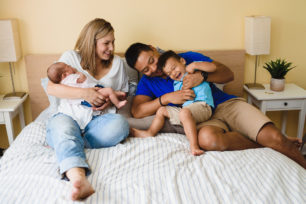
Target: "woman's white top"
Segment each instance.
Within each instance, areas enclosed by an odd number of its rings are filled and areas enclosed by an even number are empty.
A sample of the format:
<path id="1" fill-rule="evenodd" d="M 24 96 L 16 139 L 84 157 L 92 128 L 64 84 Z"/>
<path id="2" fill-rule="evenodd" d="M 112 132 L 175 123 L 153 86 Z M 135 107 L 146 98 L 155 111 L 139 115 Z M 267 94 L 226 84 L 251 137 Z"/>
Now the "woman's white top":
<path id="1" fill-rule="evenodd" d="M 80 72 L 84 74 L 89 80 L 95 82 L 93 83 L 99 84 L 105 87 L 111 87 L 113 90 L 118 91 L 128 92 L 128 77 L 123 61 L 120 57 L 115 55 L 113 59 L 112 66 L 108 73 L 100 79 L 98 80 L 91 76 L 87 71 L 82 68 L 80 62 L 81 62 L 81 58 L 79 54 L 75 51 L 74 50 L 71 50 L 64 52 L 58 61 L 58 62 L 62 62 L 67 64 L 76 69 Z M 102 112 L 102 114 L 107 113 L 115 113 L 117 109 L 113 106 L 114 107 L 110 107 Z"/>

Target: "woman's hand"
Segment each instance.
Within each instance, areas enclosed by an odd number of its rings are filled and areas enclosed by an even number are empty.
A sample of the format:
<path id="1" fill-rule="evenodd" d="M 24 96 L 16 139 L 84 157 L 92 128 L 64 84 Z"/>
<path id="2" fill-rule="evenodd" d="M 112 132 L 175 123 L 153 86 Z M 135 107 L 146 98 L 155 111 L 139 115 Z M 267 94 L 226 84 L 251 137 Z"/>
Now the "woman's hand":
<path id="1" fill-rule="evenodd" d="M 94 88 L 84 88 L 83 91 L 83 96 L 82 98 L 88 102 L 94 107 L 99 107 L 100 111 L 101 110 L 105 109 L 100 107 L 105 107 L 104 105 L 109 99 L 104 97 L 100 92 L 99 94 L 98 90 L 101 88 L 97 87 L 92 87 Z"/>

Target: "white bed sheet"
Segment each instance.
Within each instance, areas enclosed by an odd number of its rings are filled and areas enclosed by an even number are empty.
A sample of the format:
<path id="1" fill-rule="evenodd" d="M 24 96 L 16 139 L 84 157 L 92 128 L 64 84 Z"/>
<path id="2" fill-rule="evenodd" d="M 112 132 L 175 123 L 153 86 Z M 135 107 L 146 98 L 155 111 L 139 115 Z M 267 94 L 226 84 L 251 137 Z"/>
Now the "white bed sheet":
<path id="1" fill-rule="evenodd" d="M 77 203 L 189 203 L 306 203 L 306 171 L 292 160 L 271 149 L 267 148 L 225 152 L 207 152 L 203 155 L 197 157 L 190 155 L 188 141 L 184 135 L 168 133 L 145 139 L 129 138 L 121 144 L 110 148 L 86 150 L 88 160 L 93 172 L 88 178 L 97 192 L 85 200 Z M 46 146 L 45 139 L 45 121 L 30 123 L 21 133 L 7 151 L 0 161 L 0 203 L 73 203 L 69 199 L 70 186 L 67 181 L 61 180 L 57 167 L 54 151 Z"/>

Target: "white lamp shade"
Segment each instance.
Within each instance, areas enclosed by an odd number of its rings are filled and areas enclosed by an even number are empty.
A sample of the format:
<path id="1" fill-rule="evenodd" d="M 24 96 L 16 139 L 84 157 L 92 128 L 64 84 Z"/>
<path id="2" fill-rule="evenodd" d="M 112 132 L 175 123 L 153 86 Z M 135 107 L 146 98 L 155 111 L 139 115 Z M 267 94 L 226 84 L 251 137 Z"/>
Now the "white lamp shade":
<path id="1" fill-rule="evenodd" d="M 270 36 L 271 18 L 266 16 L 248 16 L 246 17 L 245 18 L 245 43 L 246 53 L 250 54 L 251 55 L 266 55 L 270 53 Z"/>
<path id="2" fill-rule="evenodd" d="M 21 52 L 19 36 L 17 20 L 13 19 L 6 19 L 4 20 L 0 20 L 0 62 L 16 62 L 21 56 Z"/>

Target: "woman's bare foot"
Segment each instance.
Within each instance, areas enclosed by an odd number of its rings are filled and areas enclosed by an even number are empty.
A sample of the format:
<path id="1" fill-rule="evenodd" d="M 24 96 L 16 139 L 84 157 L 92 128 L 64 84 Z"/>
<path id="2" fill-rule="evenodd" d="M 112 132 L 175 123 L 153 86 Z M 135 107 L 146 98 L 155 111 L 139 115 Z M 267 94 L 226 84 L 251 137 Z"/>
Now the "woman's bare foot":
<path id="1" fill-rule="evenodd" d="M 87 179 L 85 175 L 85 169 L 81 168 L 72 168 L 66 172 L 66 176 L 68 177 L 70 181 L 72 186 L 71 195 L 71 199 L 74 200 L 79 200 L 87 198 L 95 192 L 93 188 Z"/>
<path id="2" fill-rule="evenodd" d="M 130 131 L 132 136 L 142 138 L 151 137 L 155 135 L 152 135 L 149 131 L 145 130 L 140 130 L 135 128 L 131 128 Z"/>
<path id="3" fill-rule="evenodd" d="M 205 152 L 198 147 L 195 147 L 191 146 L 190 149 L 191 149 L 191 153 L 195 156 L 198 156 L 204 154 Z"/>

